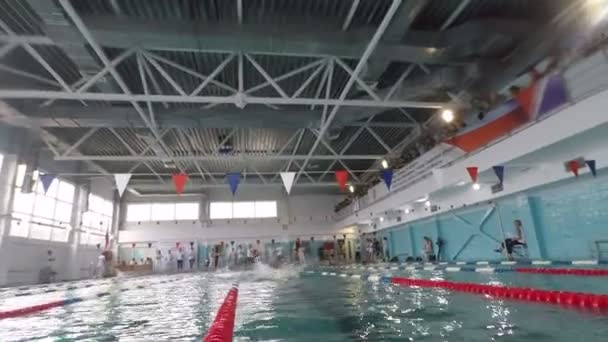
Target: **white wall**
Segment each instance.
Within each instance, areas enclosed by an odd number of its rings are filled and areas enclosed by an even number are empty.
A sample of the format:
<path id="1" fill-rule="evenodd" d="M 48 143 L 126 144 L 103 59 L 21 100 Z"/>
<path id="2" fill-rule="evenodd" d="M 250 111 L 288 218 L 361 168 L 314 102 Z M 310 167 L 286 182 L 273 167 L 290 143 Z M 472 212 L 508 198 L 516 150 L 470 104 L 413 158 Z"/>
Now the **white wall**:
<path id="1" fill-rule="evenodd" d="M 42 268 L 48 265 L 48 258 L 47 251 L 51 250 L 55 259 L 51 267 L 57 272 L 56 280 L 70 280 L 91 277 L 91 262 L 96 263 L 100 250 L 95 246 L 80 245 L 79 241 L 80 235 L 78 228 L 82 217 L 81 212 L 84 208 L 82 199 L 88 197 L 88 192 L 84 190 L 82 186 L 78 186 L 75 194 L 71 224 L 73 228 L 67 242 L 58 242 L 14 237 L 9 235 L 11 223 L 10 217 L 14 195 L 14 187 L 16 167 L 19 162 L 31 157 L 33 153 L 40 156 L 38 163 L 40 169 L 49 172 L 78 172 L 80 165 L 76 163 L 65 163 L 59 164 L 47 153 L 18 148 L 22 146 L 29 146 L 28 142 L 8 141 L 0 141 L 0 153 L 6 155 L 0 172 L 0 285 L 32 284 L 38 282 L 39 273 Z M 89 189 L 107 199 L 113 199 L 113 185 L 110 180 L 96 179 L 83 187 Z M 24 141 L 29 137 L 23 136 Z"/>
<path id="2" fill-rule="evenodd" d="M 40 269 L 47 265 L 47 251 L 51 250 L 55 259 L 52 265 L 53 269 L 57 272 L 56 279 L 58 281 L 86 278 L 91 276 L 91 263 L 95 264 L 100 252 L 96 247 L 80 246 L 76 252 L 75 258 L 71 258 L 71 245 L 64 243 L 26 239 L 14 237 L 9 237 L 4 247 L 6 254 L 10 257 L 7 271 L 5 285 L 30 284 L 37 283 Z M 71 263 L 76 262 L 74 267 Z"/>
<path id="3" fill-rule="evenodd" d="M 300 195 L 288 196 L 280 189 L 243 189 L 233 198 L 227 187 L 226 189 L 211 189 L 200 196 L 151 196 L 137 197 L 133 195 L 126 195 L 122 212 L 126 212 L 126 206 L 130 203 L 153 203 L 157 202 L 200 201 L 201 205 L 201 216 L 199 220 L 195 221 L 161 222 L 125 222 L 123 218 L 119 234 L 119 242 L 127 244 L 135 242 L 148 242 L 168 240 L 194 240 L 205 241 L 226 239 L 257 238 L 263 239 L 314 236 L 333 234 L 332 226 L 333 222 L 332 216 L 334 206 L 343 197 L 332 195 Z M 256 219 L 220 220 L 208 220 L 208 203 L 214 201 L 252 201 L 277 200 L 278 218 Z"/>

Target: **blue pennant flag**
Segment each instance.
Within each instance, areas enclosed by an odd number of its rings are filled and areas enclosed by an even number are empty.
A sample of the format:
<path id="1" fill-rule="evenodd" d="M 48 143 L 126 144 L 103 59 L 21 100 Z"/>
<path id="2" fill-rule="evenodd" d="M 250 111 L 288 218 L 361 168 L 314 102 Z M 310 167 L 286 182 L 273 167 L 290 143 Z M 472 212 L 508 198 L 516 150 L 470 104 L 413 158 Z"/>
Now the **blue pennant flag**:
<path id="1" fill-rule="evenodd" d="M 228 180 L 230 187 L 231 191 L 234 197 L 240 182 L 241 176 L 241 174 L 239 173 L 227 173 L 226 176 Z"/>
<path id="2" fill-rule="evenodd" d="M 42 184 L 45 195 L 52 183 L 56 177 L 56 175 L 54 174 L 41 174 L 39 177 L 40 180 Z"/>
<path id="3" fill-rule="evenodd" d="M 504 166 L 493 166 L 493 168 L 494 172 L 499 180 L 500 184 L 502 184 L 504 179 Z"/>
<path id="4" fill-rule="evenodd" d="M 596 161 L 594 160 L 587 160 L 585 161 L 591 172 L 594 178 L 595 176 L 596 178 Z"/>
<path id="5" fill-rule="evenodd" d="M 384 169 L 386 170 L 382 170 L 382 178 L 384 181 L 389 191 L 390 191 L 392 182 L 393 174 L 393 169 Z"/>

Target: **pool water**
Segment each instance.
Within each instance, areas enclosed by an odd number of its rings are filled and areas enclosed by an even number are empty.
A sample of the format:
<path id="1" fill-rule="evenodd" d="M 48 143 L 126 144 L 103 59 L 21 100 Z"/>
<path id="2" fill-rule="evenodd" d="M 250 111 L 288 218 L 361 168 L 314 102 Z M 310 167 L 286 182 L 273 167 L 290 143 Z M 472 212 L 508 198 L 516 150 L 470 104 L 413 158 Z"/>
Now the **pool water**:
<path id="1" fill-rule="evenodd" d="M 273 270 L 263 266 L 255 271 L 182 274 L 120 280 L 114 282 L 102 281 L 92 287 L 15 297 L 16 289 L 4 289 L 0 294 L 0 310 L 35 304 L 73 296 L 86 296 L 106 290 L 110 295 L 55 309 L 35 315 L 0 321 L 1 341 L 200 341 L 232 283 L 239 282 L 239 289 L 235 341 L 545 341 L 606 341 L 608 337 L 608 316 L 550 305 L 498 300 L 476 295 L 450 292 L 440 289 L 407 288 L 357 279 L 304 274 L 301 269 Z M 404 271 L 392 273 L 404 276 L 441 279 L 602 293 L 608 293 L 608 282 L 603 278 L 536 275 L 455 273 L 445 273 L 441 271 Z"/>

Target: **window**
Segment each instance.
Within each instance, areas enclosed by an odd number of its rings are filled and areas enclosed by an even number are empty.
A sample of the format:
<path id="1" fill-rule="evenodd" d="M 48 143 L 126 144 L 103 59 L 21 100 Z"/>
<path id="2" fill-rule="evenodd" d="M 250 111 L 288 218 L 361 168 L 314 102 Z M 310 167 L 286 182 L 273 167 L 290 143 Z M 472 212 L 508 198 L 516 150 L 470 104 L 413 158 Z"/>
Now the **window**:
<path id="1" fill-rule="evenodd" d="M 277 217 L 277 201 L 258 201 L 254 202 L 210 202 L 210 219 L 221 219 L 244 218 L 272 218 Z"/>
<path id="2" fill-rule="evenodd" d="M 130 204 L 127 208 L 127 215 L 126 220 L 130 222 L 149 221 L 151 214 L 151 204 Z"/>
<path id="3" fill-rule="evenodd" d="M 233 203 L 233 213 L 232 217 L 235 218 L 251 218 L 255 217 L 255 202 L 237 202 Z"/>
<path id="4" fill-rule="evenodd" d="M 83 213 L 82 224 L 82 229 L 85 234 L 81 233 L 80 244 L 95 245 L 99 243 L 99 235 L 105 240 L 105 233 L 111 229 L 113 214 L 113 200 L 107 200 L 95 194 L 90 193 L 88 199 L 88 212 Z M 63 191 L 69 191 L 69 189 Z"/>
<path id="5" fill-rule="evenodd" d="M 232 203 L 230 202 L 211 202 L 210 207 L 210 219 L 231 219 L 232 217 Z"/>
<path id="6" fill-rule="evenodd" d="M 195 202 L 183 202 L 181 203 L 158 203 L 136 204 L 129 204 L 127 207 L 126 221 L 131 222 L 166 221 L 187 220 L 198 220 L 199 216 L 199 203 Z"/>
<path id="7" fill-rule="evenodd" d="M 151 221 L 167 221 L 174 220 L 175 216 L 175 204 L 171 203 L 154 203 L 151 207 Z"/>
<path id="8" fill-rule="evenodd" d="M 277 205 L 276 201 L 258 201 L 260 202 L 255 202 L 255 212 L 256 218 L 270 218 L 277 217 Z"/>
<path id="9" fill-rule="evenodd" d="M 175 207 L 175 220 L 199 220 L 199 203 L 177 203 Z"/>
<path id="10" fill-rule="evenodd" d="M 12 215 L 12 220 L 9 235 L 14 236 L 35 239 L 67 242 L 73 206 L 73 199 L 75 188 L 74 184 L 58 179 L 54 180 L 46 194 L 45 193 L 41 183 L 36 178 L 35 191 L 28 193 L 23 193 L 21 187 L 25 177 L 25 165 L 18 165 L 18 173 L 13 202 Z"/>

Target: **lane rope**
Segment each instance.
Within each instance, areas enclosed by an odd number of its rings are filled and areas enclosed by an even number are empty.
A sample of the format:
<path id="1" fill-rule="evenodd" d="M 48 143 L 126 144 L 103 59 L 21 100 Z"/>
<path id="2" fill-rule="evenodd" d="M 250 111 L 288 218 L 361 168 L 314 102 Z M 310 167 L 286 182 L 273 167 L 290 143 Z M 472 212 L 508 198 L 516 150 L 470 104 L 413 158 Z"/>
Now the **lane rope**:
<path id="1" fill-rule="evenodd" d="M 105 292 L 100 292 L 93 295 L 82 297 L 76 297 L 44 303 L 11 310 L 0 311 L 0 320 L 25 316 L 49 310 L 55 308 L 73 304 L 88 300 L 104 297 L 110 295 L 110 292 L 104 291 Z M 118 291 L 123 292 L 133 290 L 146 288 L 142 283 L 128 288 L 122 288 Z M 153 283 L 146 285 L 151 286 L 164 283 L 174 282 L 180 280 L 181 278 L 171 279 Z"/>
<path id="2" fill-rule="evenodd" d="M 573 268 L 549 268 L 533 267 L 499 268 L 486 266 L 482 267 L 464 267 L 442 266 L 438 266 L 427 264 L 424 266 L 420 265 L 416 266 L 411 265 L 407 266 L 388 265 L 368 266 L 353 265 L 347 266 L 326 266 L 329 268 L 335 269 L 376 270 L 405 270 L 409 271 L 418 270 L 432 271 L 435 270 L 449 272 L 467 272 L 490 273 L 504 273 L 509 272 L 526 273 L 552 275 L 592 276 L 608 276 L 608 269 Z M 486 265 L 484 264 L 476 264 L 479 265 Z"/>
<path id="3" fill-rule="evenodd" d="M 222 304 L 217 312 L 214 320 L 203 339 L 201 340 L 204 342 L 229 342 L 233 340 L 233 336 L 235 321 L 238 292 L 238 284 L 233 284 L 232 288 L 228 292 Z"/>
<path id="4" fill-rule="evenodd" d="M 544 274 L 551 275 L 564 275 L 587 276 L 608 276 L 608 269 L 589 269 L 567 268 L 515 268 L 515 272 L 522 273 Z"/>
<path id="5" fill-rule="evenodd" d="M 555 291 L 530 288 L 525 288 L 458 282 L 431 280 L 414 278 L 394 277 L 387 275 L 382 276 L 378 274 L 355 274 L 345 273 L 343 277 L 353 278 L 375 282 L 383 282 L 401 286 L 419 287 L 426 288 L 442 288 L 451 291 L 463 292 L 513 300 L 517 300 L 547 304 L 558 304 L 571 309 L 577 308 L 598 311 L 604 314 L 608 314 L 608 295 L 603 294 L 585 293 L 566 291 Z M 326 272 L 309 271 L 303 272 L 309 274 L 330 275 Z"/>
<path id="6" fill-rule="evenodd" d="M 573 308 L 574 307 L 585 309 L 608 310 L 608 295 L 562 291 L 555 291 L 530 288 L 525 288 L 501 286 L 459 282 L 430 280 L 398 277 L 385 277 L 384 280 L 396 285 L 405 286 L 414 286 L 426 288 L 441 288 L 453 291 L 463 292 L 486 295 L 498 298 L 514 299 L 524 301 L 551 304 L 558 304 Z"/>

